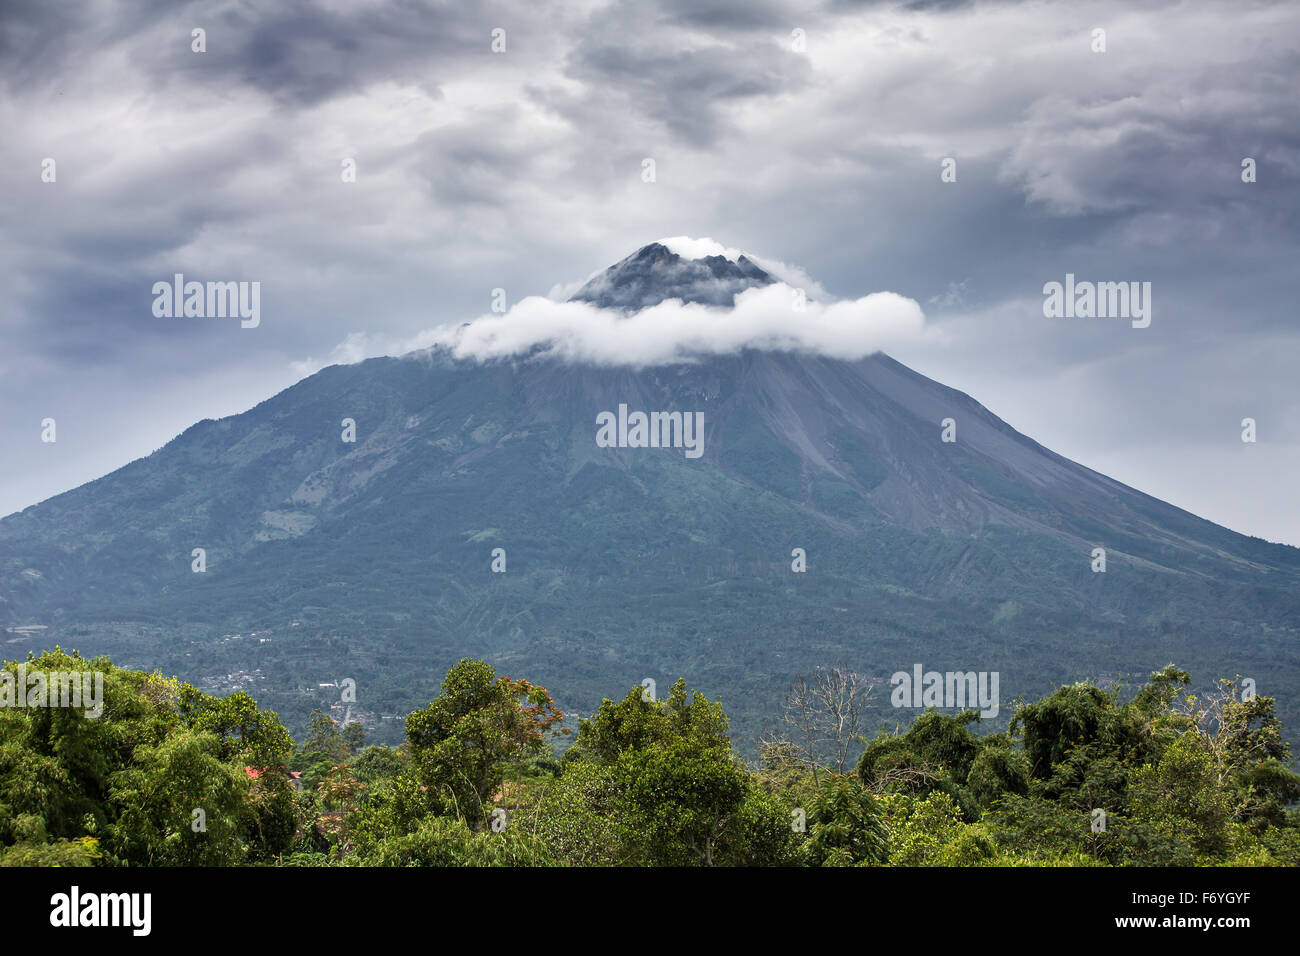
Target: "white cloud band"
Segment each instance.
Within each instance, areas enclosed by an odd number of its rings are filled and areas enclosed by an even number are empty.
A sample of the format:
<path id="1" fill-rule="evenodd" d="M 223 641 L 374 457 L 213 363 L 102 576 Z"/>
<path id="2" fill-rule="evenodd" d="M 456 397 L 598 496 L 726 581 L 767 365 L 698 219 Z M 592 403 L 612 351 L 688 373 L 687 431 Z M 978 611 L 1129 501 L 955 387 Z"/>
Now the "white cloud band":
<path id="1" fill-rule="evenodd" d="M 782 282 L 741 292 L 730 310 L 671 299 L 629 315 L 579 302 L 558 302 L 539 296 L 525 298 L 504 314 L 483 316 L 459 326 L 432 330 L 419 337 L 421 345 L 445 348 L 458 358 L 484 360 L 524 354 L 540 346 L 546 354 L 569 361 L 608 365 L 646 366 L 686 361 L 702 356 L 731 353 L 748 348 L 810 352 L 851 361 L 920 337 L 924 329 L 924 314 L 916 301 L 887 291 L 827 304 L 807 300 L 799 310 L 800 292 Z"/>

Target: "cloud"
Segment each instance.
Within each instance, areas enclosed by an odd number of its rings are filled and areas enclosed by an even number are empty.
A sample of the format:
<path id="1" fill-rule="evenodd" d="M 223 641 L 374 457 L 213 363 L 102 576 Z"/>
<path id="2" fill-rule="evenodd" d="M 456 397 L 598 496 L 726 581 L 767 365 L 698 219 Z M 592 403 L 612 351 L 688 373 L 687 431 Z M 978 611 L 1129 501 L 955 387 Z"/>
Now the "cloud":
<path id="1" fill-rule="evenodd" d="M 710 238 L 695 238 L 687 236 L 676 236 L 659 240 L 659 243 L 675 254 L 683 258 L 692 260 L 715 256 L 721 256 L 734 263 L 743 253 L 738 249 L 726 247 Z"/>
<path id="2" fill-rule="evenodd" d="M 793 288 L 803 290 L 807 297 L 821 301 L 826 301 L 832 298 L 821 284 L 800 267 L 724 245 L 708 237 L 695 238 L 687 236 L 675 236 L 657 240 L 673 253 L 687 259 L 700 259 L 713 256 L 721 256 L 734 263 L 742 254 L 770 274 Z"/>
<path id="3" fill-rule="evenodd" d="M 891 292 L 874 293 L 857 299 L 826 303 L 807 300 L 797 312 L 798 290 L 781 282 L 737 294 L 734 308 L 720 308 L 671 299 L 629 315 L 579 302 L 559 302 L 540 296 L 527 297 L 503 314 L 482 316 L 461 326 L 431 330 L 419 338 L 431 347 L 445 349 L 459 359 L 489 360 L 535 353 L 570 361 L 603 365 L 662 365 L 748 349 L 764 349 L 808 352 L 851 361 L 914 340 L 924 333 L 924 313 L 915 301 Z"/>
<path id="4" fill-rule="evenodd" d="M 777 260 L 749 253 L 747 257 L 771 275 L 793 288 L 802 290 L 809 298 L 824 302 L 833 298 L 822 285 L 802 268 Z"/>
<path id="5" fill-rule="evenodd" d="M 470 17 L 449 0 L 294 0 L 268 7 L 103 0 L 72 15 L 43 0 L 8 0 L 0 20 L 0 165 L 12 173 L 0 188 L 1 406 L 0 512 L 20 507 L 142 455 L 193 420 L 250 407 L 321 365 L 420 348 L 489 308 L 493 289 L 564 299 L 617 256 L 658 236 L 713 236 L 726 255 L 742 249 L 763 269 L 822 304 L 886 288 L 924 304 L 927 332 L 892 353 L 921 372 L 970 392 L 1039 440 L 1178 502 L 1194 476 L 1223 472 L 1222 425 L 1257 416 L 1271 447 L 1299 452 L 1293 273 L 1300 242 L 1300 111 L 1294 92 L 1300 8 L 1287 2 L 1096 3 L 1085 20 L 1067 4 L 746 0 L 565 0 L 489 0 Z M 1147 333 L 1043 323 L 1040 289 L 1065 275 L 1154 281 L 1158 313 Z M 150 286 L 178 271 L 197 278 L 261 280 L 264 318 L 258 330 L 153 318 Z M 1193 510 L 1232 526 L 1300 541 L 1300 511 L 1285 506 L 1295 471 L 1261 466 L 1230 493 L 1206 491 Z M 596 337 L 549 316 L 557 347 L 600 352 Z M 1183 452 L 1154 459 L 1172 416 L 1175 409 Z M 60 444 L 41 445 L 31 423 L 58 416 Z M 678 314 L 686 331 L 718 317 L 690 308 Z M 39 180 L 42 157 L 58 159 L 58 184 Z M 190 29 L 207 27 L 208 53 L 191 52 Z M 957 182 L 939 182 L 941 158 L 957 158 Z M 490 52 L 490 30 L 508 30 L 508 52 Z M 1106 27 L 1108 52 L 1092 53 L 1090 30 Z M 357 182 L 340 181 L 341 158 L 356 158 Z M 1258 161 L 1258 182 L 1241 182 L 1242 158 Z M 844 339 L 798 332 L 795 347 Z M 778 339 L 817 312 L 768 328 Z M 1078 398 L 1092 389 L 1114 401 L 1094 408 Z M 643 158 L 656 159 L 657 182 L 641 180 Z M 645 354 L 672 352 L 647 330 Z M 806 31 L 806 50 L 792 49 L 791 29 Z M 502 315 L 470 323 L 480 336 Z M 789 261 L 814 267 L 821 287 Z M 118 435 L 97 444 L 74 435 Z"/>

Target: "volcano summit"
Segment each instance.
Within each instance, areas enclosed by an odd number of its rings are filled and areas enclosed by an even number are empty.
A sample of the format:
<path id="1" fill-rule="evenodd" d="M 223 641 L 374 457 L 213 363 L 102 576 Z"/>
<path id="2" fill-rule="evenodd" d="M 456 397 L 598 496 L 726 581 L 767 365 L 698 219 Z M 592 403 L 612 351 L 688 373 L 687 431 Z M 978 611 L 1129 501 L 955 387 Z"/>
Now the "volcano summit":
<path id="1" fill-rule="evenodd" d="M 672 299 L 717 306 L 732 306 L 737 292 L 764 286 L 777 281 L 742 253 L 733 261 L 721 253 L 694 258 L 674 252 L 667 244 L 671 239 L 649 244 L 592 278 L 570 300 L 588 302 L 600 307 L 636 311 Z"/>
<path id="2" fill-rule="evenodd" d="M 450 663 L 475 656 L 561 691 L 564 710 L 589 711 L 611 688 L 679 677 L 726 704 L 740 746 L 751 743 L 794 675 L 838 659 L 882 680 L 921 661 L 938 671 L 999 672 L 1004 702 L 1084 678 L 1142 677 L 1173 660 L 1199 677 L 1262 674 L 1293 686 L 1299 676 L 1300 550 L 1233 533 L 1055 454 L 1017 432 L 977 402 L 878 353 L 851 360 L 803 349 L 745 347 L 664 364 L 594 364 L 540 351 L 480 362 L 443 348 L 324 369 L 238 416 L 199 422 L 152 455 L 0 522 L 0 621 L 20 644 L 42 625 L 41 644 L 59 643 L 217 688 L 238 682 L 297 729 L 317 702 L 310 689 L 347 674 L 379 740 L 400 737 L 400 721 L 381 721 L 427 702 Z M 654 242 L 589 281 L 563 306 L 632 323 L 675 299 L 723 322 L 784 283 L 746 255 L 688 258 Z M 676 448 L 601 446 L 593 432 L 599 415 L 620 407 L 703 417 L 701 457 L 690 460 Z M 491 573 L 493 550 L 509 553 L 508 573 Z M 1278 698 L 1286 726 L 1300 725 L 1290 699 Z M 190 571 L 193 548 L 206 549 L 206 572 Z M 356 442 L 340 440 L 342 419 L 355 421 Z M 1091 570 L 1095 548 L 1106 550 L 1105 574 Z M 792 549 L 806 553 L 806 572 L 792 571 Z M 955 421 L 956 442 L 941 441 L 943 420 Z"/>

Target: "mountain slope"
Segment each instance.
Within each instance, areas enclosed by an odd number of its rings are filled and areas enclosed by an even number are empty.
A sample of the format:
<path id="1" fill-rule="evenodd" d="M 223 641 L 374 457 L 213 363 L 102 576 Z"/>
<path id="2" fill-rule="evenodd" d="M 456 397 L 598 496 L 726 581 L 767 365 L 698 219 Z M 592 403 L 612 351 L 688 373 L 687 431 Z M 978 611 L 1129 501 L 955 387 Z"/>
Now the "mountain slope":
<path id="1" fill-rule="evenodd" d="M 170 671 L 217 689 L 243 685 L 297 723 L 322 700 L 318 684 L 353 677 L 363 713 L 395 715 L 428 699 L 447 664 L 468 653 L 549 685 L 567 708 L 584 710 L 649 676 L 665 687 L 678 675 L 727 703 L 742 736 L 754 734 L 793 675 L 839 657 L 881 678 L 920 661 L 927 669 L 1000 670 L 1004 700 L 1088 676 L 1136 676 L 1174 660 L 1205 678 L 1242 673 L 1269 685 L 1294 686 L 1300 670 L 1296 639 L 1300 551 L 1237 535 L 1064 459 L 1016 432 L 978 403 L 879 354 L 855 363 L 773 351 L 646 369 L 564 365 L 551 358 L 477 364 L 430 353 L 328 368 L 239 416 L 196 424 L 161 450 L 104 478 L 0 521 L 0 625 L 47 630 L 13 632 L 14 649 L 57 642 Z M 698 266 L 659 246 L 616 265 L 591 294 L 603 305 L 716 293 Z M 704 413 L 703 455 L 689 460 L 680 448 L 601 448 L 595 442 L 597 415 L 620 407 Z M 748 266 L 717 257 L 702 267 L 727 283 Z M 1107 573 L 1090 570 L 1094 547 L 1107 548 Z M 191 551 L 206 548 L 207 571 L 192 573 Z M 491 572 L 493 548 L 506 550 L 507 572 Z M 356 443 L 340 440 L 345 417 L 356 420 Z M 940 441 L 944 418 L 956 420 L 956 442 Z M 795 547 L 808 554 L 805 574 L 790 569 Z M 401 722 L 375 722 L 381 737 Z"/>

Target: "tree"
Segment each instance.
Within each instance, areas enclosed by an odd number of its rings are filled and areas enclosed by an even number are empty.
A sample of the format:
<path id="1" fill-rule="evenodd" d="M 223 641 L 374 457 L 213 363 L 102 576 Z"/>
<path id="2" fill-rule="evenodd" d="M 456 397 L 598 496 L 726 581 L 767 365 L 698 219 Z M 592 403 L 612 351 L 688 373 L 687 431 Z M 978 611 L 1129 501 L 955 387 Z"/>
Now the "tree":
<path id="1" fill-rule="evenodd" d="M 961 811 L 948 794 L 937 790 L 920 799 L 907 794 L 891 794 L 883 799 L 889 835 L 889 866 L 970 866 L 989 861 L 997 852 L 993 841 L 980 824 L 964 824 Z"/>
<path id="2" fill-rule="evenodd" d="M 364 727 L 359 721 L 352 721 L 344 726 L 342 733 L 342 740 L 350 755 L 354 756 L 365 746 L 365 734 Z"/>
<path id="3" fill-rule="evenodd" d="M 625 847 L 619 825 L 620 788 L 610 767 L 588 760 L 572 760 L 565 763 L 563 773 L 545 791 L 538 802 L 534 826 L 539 838 L 563 861 L 570 866 L 606 866 L 627 865 L 637 862 L 634 848 Z"/>
<path id="4" fill-rule="evenodd" d="M 692 863 L 714 866 L 720 843 L 737 817 L 748 792 L 747 773 L 733 761 L 729 748 L 700 748 L 685 739 L 624 751 L 615 764 L 614 775 L 622 794 L 619 818 L 625 842 L 641 844 L 650 865 L 671 866 Z"/>
<path id="5" fill-rule="evenodd" d="M 1152 823 L 1161 834 L 1188 839 L 1196 853 L 1211 858 L 1223 855 L 1230 847 L 1229 823 L 1232 816 L 1232 800 L 1218 774 L 1213 756 L 1196 734 L 1185 734 L 1172 744 L 1157 763 L 1139 768 L 1134 775 L 1132 807 L 1134 816 Z"/>
<path id="6" fill-rule="evenodd" d="M 364 749 L 352 762 L 352 766 L 359 780 L 368 784 L 381 780 L 392 780 L 406 767 L 406 762 L 399 751 L 384 745 L 373 745 Z"/>
<path id="7" fill-rule="evenodd" d="M 829 750 L 829 760 L 838 773 L 843 773 L 859 734 L 862 715 L 877 683 L 840 663 L 831 666 L 814 668 L 811 680 L 801 675 L 792 683 L 783 701 L 782 720 L 790 729 L 792 741 L 799 749 L 817 784 L 823 752 Z M 765 741 L 769 746 L 777 742 L 775 738 Z"/>
<path id="8" fill-rule="evenodd" d="M 293 749 L 293 741 L 274 711 L 260 710 L 255 700 L 243 690 L 225 697 L 211 697 L 186 684 L 182 686 L 179 701 L 179 713 L 188 726 L 197 731 L 215 734 L 219 743 L 219 755 L 224 760 L 242 760 L 245 764 L 259 768 L 274 768 L 282 770 Z"/>
<path id="9" fill-rule="evenodd" d="M 576 744 L 567 752 L 560 787 L 567 787 L 573 774 L 586 784 L 572 790 L 585 802 L 549 813 L 547 826 L 569 832 L 616 833 L 615 860 L 653 865 L 719 865 L 787 862 L 791 856 L 793 840 L 789 811 L 763 790 L 757 778 L 734 757 L 728 733 L 728 720 L 720 703 L 689 692 L 683 680 L 676 681 L 665 700 L 649 700 L 638 686 L 619 702 L 604 700 L 591 720 L 582 722 Z M 599 818 L 587 825 L 580 822 L 590 813 Z"/>
<path id="10" fill-rule="evenodd" d="M 112 775 L 109 799 L 119 809 L 115 820 L 107 829 L 106 847 L 116 856 L 151 866 L 232 865 L 244 855 L 239 833 L 239 821 L 246 794 L 246 779 L 238 768 L 217 758 L 218 743 L 214 735 L 186 729 L 168 738 L 157 746 L 137 748 L 130 765 Z"/>
<path id="11" fill-rule="evenodd" d="M 827 774 L 808 810 L 809 839 L 805 845 L 805 853 L 813 865 L 828 866 L 863 865 L 883 862 L 888 854 L 887 833 L 881 813 L 872 794 L 853 776 Z"/>
<path id="12" fill-rule="evenodd" d="M 564 759 L 591 759 L 610 764 L 626 751 L 677 740 L 687 740 L 702 748 L 730 748 L 729 720 L 720 704 L 701 695 L 688 692 L 684 679 L 679 679 L 671 687 L 667 699 L 650 700 L 638 686 L 617 703 L 606 698 L 591 719 L 581 723 L 577 740 Z"/>
<path id="13" fill-rule="evenodd" d="M 318 790 L 322 803 L 326 809 L 333 811 L 347 810 L 355 806 L 356 802 L 366 789 L 366 785 L 357 779 L 350 765 L 341 764 L 334 767 L 328 775 L 319 783 Z"/>
<path id="14" fill-rule="evenodd" d="M 366 865 L 385 866 L 456 867 L 460 866 L 495 867 L 551 866 L 556 862 L 546 853 L 546 848 L 513 828 L 500 833 L 472 831 L 463 820 L 434 816 L 421 819 L 411 831 L 386 837 L 366 849 L 360 860 Z"/>
<path id="15" fill-rule="evenodd" d="M 901 734 L 880 733 L 866 745 L 857 765 L 857 772 L 864 786 L 877 795 L 896 792 L 924 796 L 936 790 L 946 792 L 968 820 L 978 819 L 978 801 L 968 787 L 969 776 L 978 756 L 987 743 L 971 731 L 968 725 L 978 721 L 978 713 L 967 710 L 954 716 L 928 710 L 917 717 L 907 731 Z M 979 780 L 987 788 L 995 783 L 985 771 Z"/>
<path id="16" fill-rule="evenodd" d="M 293 743 L 273 712 L 259 710 L 248 694 L 215 699 L 178 680 L 114 667 L 107 658 L 84 659 L 57 649 L 40 657 L 28 656 L 28 671 L 85 672 L 103 687 L 101 716 L 92 719 L 77 707 L 0 708 L 0 846 L 23 844 L 20 858 L 31 861 L 94 856 L 108 865 L 226 864 L 244 859 L 246 846 L 255 854 L 265 849 L 248 826 L 256 807 L 245 770 L 246 764 L 283 762 Z M 287 822 L 290 840 L 295 829 L 291 813 Z M 27 824 L 39 819 L 39 829 Z"/>
<path id="17" fill-rule="evenodd" d="M 1234 819 L 1278 825 L 1286 821 L 1286 806 L 1300 799 L 1300 777 L 1285 765 L 1290 759 L 1290 747 L 1283 738 L 1274 698 L 1259 695 L 1243 701 L 1237 680 L 1221 680 L 1213 691 L 1203 698 L 1188 695 L 1177 703 L 1177 711 L 1186 718 L 1190 730 L 1208 755 L 1215 786 L 1220 789 L 1230 788 L 1241 795 L 1234 812 Z"/>
<path id="18" fill-rule="evenodd" d="M 1064 762 L 1075 747 L 1101 742 L 1106 747 L 1118 743 L 1118 729 L 1114 709 L 1114 696 L 1090 684 L 1078 683 L 1060 688 L 1047 697 L 1019 708 L 1011 721 L 1011 733 L 1022 732 L 1023 747 L 1028 758 L 1031 777 L 1044 779 L 1052 776 L 1054 767 Z"/>
<path id="19" fill-rule="evenodd" d="M 480 661 L 463 659 L 446 674 L 438 697 L 426 707 L 407 716 L 406 725 L 413 770 L 432 798 L 442 800 L 446 810 L 476 824 L 485 818 L 492 794 L 502 785 L 506 765 L 542 751 L 548 731 L 564 717 L 544 687 L 496 676 L 492 667 Z"/>
<path id="20" fill-rule="evenodd" d="M 334 719 L 320 709 L 314 709 L 309 716 L 307 734 L 301 747 L 301 752 L 305 754 L 321 754 L 329 758 L 335 763 L 345 762 L 350 755 L 350 751 Z"/>

